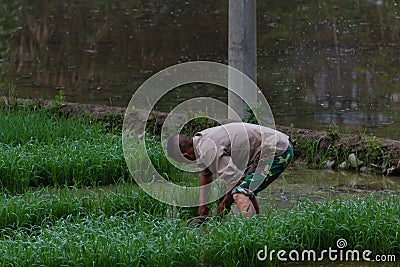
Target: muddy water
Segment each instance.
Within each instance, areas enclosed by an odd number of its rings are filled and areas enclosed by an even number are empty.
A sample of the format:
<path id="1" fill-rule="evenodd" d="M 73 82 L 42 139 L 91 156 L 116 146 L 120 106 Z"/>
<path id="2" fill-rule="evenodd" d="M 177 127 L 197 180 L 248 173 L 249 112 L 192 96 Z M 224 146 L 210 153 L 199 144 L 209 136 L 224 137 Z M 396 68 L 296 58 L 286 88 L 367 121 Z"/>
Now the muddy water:
<path id="1" fill-rule="evenodd" d="M 260 212 L 265 213 L 273 209 L 289 209 L 301 201 L 319 203 L 337 199 L 352 199 L 363 198 L 372 196 L 378 199 L 387 197 L 392 194 L 398 194 L 400 189 L 400 177 L 390 177 L 367 174 L 361 174 L 349 172 L 340 172 L 324 170 L 317 170 L 305 169 L 303 166 L 293 163 L 284 171 L 280 177 L 264 190 L 259 193 L 257 197 L 260 204 Z M 164 187 L 166 182 L 158 181 L 153 184 L 148 184 L 147 191 L 150 189 L 155 193 L 159 192 L 161 197 L 165 193 L 175 195 L 180 198 L 185 196 L 180 195 L 182 192 L 177 193 L 174 189 Z M 181 186 L 195 187 L 199 186 L 198 176 L 191 174 L 191 178 L 179 184 Z M 114 185 L 95 187 L 89 191 L 95 190 L 118 191 L 118 186 Z M 132 190 L 143 190 L 135 184 L 132 184 Z M 192 195 L 187 197 L 193 197 Z"/>
<path id="2" fill-rule="evenodd" d="M 265 211 L 269 209 L 282 208 L 289 208 L 299 201 L 306 201 L 321 202 L 337 198 L 346 199 L 365 197 L 372 195 L 379 197 L 383 197 L 395 192 L 400 189 L 400 181 L 399 177 L 390 177 L 370 175 L 366 175 L 347 172 L 335 172 L 320 170 L 308 170 L 295 165 L 290 167 L 272 184 L 265 190 L 259 193 L 259 197 L 261 209 Z"/>
<path id="3" fill-rule="evenodd" d="M 37 1 L 19 0 L 23 8 L 18 12 L 20 29 L 11 48 L 11 58 L 5 62 L 6 77 L 17 86 L 16 91 L 20 97 L 53 98 L 61 89 L 69 101 L 97 103 L 126 107 L 131 96 L 142 82 L 156 72 L 170 65 L 193 60 L 208 60 L 227 63 L 227 19 L 228 1 L 195 0 L 177 1 L 140 0 L 130 1 L 109 1 L 105 0 L 65 1 L 47 0 Z M 382 0 L 272 1 L 257 1 L 258 53 L 258 83 L 270 104 L 278 124 L 309 128 L 323 128 L 333 122 L 349 131 L 366 130 L 385 137 L 400 138 L 400 10 L 397 1 Z M 189 87 L 175 90 L 161 101 L 157 107 L 161 110 L 168 110 L 178 103 L 192 96 L 211 96 L 226 101 L 227 96 L 224 90 L 207 87 Z"/>

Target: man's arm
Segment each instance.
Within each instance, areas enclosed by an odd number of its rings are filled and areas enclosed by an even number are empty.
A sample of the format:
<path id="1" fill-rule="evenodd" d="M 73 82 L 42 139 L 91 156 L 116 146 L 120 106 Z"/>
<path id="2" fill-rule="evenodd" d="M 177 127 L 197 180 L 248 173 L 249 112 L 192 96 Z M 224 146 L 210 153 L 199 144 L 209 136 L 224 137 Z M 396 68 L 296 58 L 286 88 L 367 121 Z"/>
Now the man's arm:
<path id="1" fill-rule="evenodd" d="M 201 172 L 200 179 L 200 205 L 198 210 L 198 214 L 199 216 L 208 215 L 209 211 L 209 209 L 206 203 L 207 203 L 209 192 L 209 187 L 203 187 L 206 185 L 212 182 L 213 180 L 212 175 L 205 175 L 202 173 Z"/>

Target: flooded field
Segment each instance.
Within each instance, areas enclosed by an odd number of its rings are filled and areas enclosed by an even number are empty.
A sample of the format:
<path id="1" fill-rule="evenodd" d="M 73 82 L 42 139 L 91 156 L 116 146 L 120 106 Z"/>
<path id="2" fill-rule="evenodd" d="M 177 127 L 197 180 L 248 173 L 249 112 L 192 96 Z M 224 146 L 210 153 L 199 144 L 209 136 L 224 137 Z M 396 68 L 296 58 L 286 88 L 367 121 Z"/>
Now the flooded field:
<path id="1" fill-rule="evenodd" d="M 260 207 L 265 211 L 277 208 L 289 208 L 300 201 L 322 202 L 339 198 L 344 200 L 349 199 L 363 198 L 372 195 L 379 198 L 384 197 L 393 193 L 400 189 L 400 181 L 399 177 L 390 177 L 362 174 L 347 172 L 337 172 L 321 170 L 309 170 L 297 165 L 292 166 L 279 178 L 265 190 L 259 193 Z"/>
<path id="2" fill-rule="evenodd" d="M 400 181 L 399 177 L 389 177 L 355 173 L 305 169 L 297 164 L 289 167 L 279 178 L 263 191 L 258 194 L 258 200 L 260 204 L 260 213 L 264 215 L 273 210 L 282 210 L 289 209 L 302 202 L 311 203 L 322 203 L 337 199 L 346 200 L 354 200 L 372 197 L 378 200 L 392 195 L 396 195 L 400 189 Z M 70 191 L 83 196 L 88 196 L 94 193 L 102 192 L 107 194 L 118 193 L 121 189 L 120 185 L 112 184 L 112 185 L 89 187 L 77 189 L 73 187 Z M 173 189 L 166 188 L 164 182 L 155 182 L 154 184 L 144 185 L 146 193 L 151 191 L 154 196 L 162 197 L 160 199 L 169 199 L 162 196 L 163 192 L 169 194 L 174 194 L 178 198 L 185 196 L 177 194 Z M 143 190 L 136 184 L 124 184 L 125 189 L 135 193 L 139 192 Z M 178 184 L 182 186 L 199 186 L 198 177 L 193 180 L 188 181 Z M 46 189 L 53 194 L 58 194 L 66 188 L 50 187 Z M 233 205 L 233 213 L 238 214 L 238 210 Z M 172 212 L 170 217 L 175 218 L 178 214 Z M 212 215 L 216 215 L 215 211 L 211 211 Z"/>
<path id="3" fill-rule="evenodd" d="M 131 175 L 137 178 L 153 177 L 145 161 L 151 157 L 159 172 L 167 174 L 170 181 L 189 186 L 198 185 L 198 175 L 186 175 L 170 165 L 161 150 L 159 141 L 150 138 L 147 153 L 138 147 L 132 158 L 137 165 L 130 175 L 123 156 L 121 134 L 107 129 L 108 125 L 85 118 L 65 117 L 50 111 L 19 106 L 20 110 L 1 110 L 0 125 L 6 131 L 0 131 L 0 180 L 1 184 L 0 205 L 0 266 L 71 266 L 168 266 L 172 263 L 177 266 L 275 266 L 280 264 L 277 259 L 270 261 L 261 261 L 258 252 L 267 245 L 272 249 L 310 249 L 322 251 L 336 244 L 339 237 L 347 240 L 349 249 L 370 250 L 379 255 L 391 255 L 398 258 L 400 239 L 398 223 L 400 211 L 399 177 L 368 176 L 346 173 L 306 170 L 303 165 L 294 162 L 273 185 L 260 195 L 262 216 L 249 220 L 229 215 L 225 221 L 217 215 L 199 227 L 191 227 L 188 223 L 197 213 L 197 208 L 175 207 L 155 199 L 132 183 Z M 176 199 L 186 199 L 184 194 L 172 194 L 168 191 L 163 193 Z M 343 266 L 342 262 L 328 263 L 319 262 L 321 266 Z M 195 191 L 189 196 L 198 201 Z M 302 266 L 310 266 L 310 262 L 302 262 Z"/>
<path id="4" fill-rule="evenodd" d="M 116 2 L 101 0 L 62 2 L 53 0 L 35 1 L 20 0 L 12 2 L 21 3 L 22 8 L 15 10 L 16 22 L 8 27 L 20 26 L 11 47 L 11 57 L 4 61 L 5 77 L 16 86 L 16 92 L 19 97 L 52 98 L 62 90 L 68 101 L 126 106 L 137 87 L 154 73 L 174 64 L 195 60 L 207 60 L 227 63 L 228 1 L 154 1 L 140 1 Z M 383 136 L 397 139 L 400 135 L 400 35 L 400 10 L 397 2 L 388 0 L 304 1 L 257 1 L 258 63 L 258 83 L 270 104 L 278 124 L 317 129 L 327 127 L 332 121 L 348 131 L 368 131 Z M 177 89 L 163 99 L 156 108 L 166 111 L 186 99 L 196 96 L 210 96 L 226 101 L 226 91 L 205 86 L 197 88 L 189 87 Z"/>

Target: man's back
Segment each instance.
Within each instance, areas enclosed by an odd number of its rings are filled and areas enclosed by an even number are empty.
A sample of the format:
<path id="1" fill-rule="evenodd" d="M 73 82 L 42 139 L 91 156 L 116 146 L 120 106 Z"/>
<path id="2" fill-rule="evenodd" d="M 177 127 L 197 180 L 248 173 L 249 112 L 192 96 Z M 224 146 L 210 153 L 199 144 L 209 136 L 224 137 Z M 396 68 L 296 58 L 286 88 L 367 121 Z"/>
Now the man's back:
<path id="1" fill-rule="evenodd" d="M 256 124 L 240 123 L 231 123 L 207 129 L 196 134 L 193 139 L 193 144 L 198 158 L 198 162 L 206 167 L 206 170 L 219 177 L 228 171 L 232 176 L 232 172 L 245 169 L 249 162 L 250 162 L 260 155 L 261 149 L 263 155 L 273 156 L 282 154 L 287 148 L 289 144 L 288 136 L 280 132 L 270 128 L 257 125 Z M 229 172 L 229 166 L 231 169 Z"/>

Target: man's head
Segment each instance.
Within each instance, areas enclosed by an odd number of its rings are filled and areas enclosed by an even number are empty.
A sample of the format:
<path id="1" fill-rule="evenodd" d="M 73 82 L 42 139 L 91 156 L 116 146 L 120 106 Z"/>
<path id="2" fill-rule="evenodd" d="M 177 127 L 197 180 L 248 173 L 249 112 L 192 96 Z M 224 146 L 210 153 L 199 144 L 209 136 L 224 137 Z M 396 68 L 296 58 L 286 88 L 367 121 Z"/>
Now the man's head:
<path id="1" fill-rule="evenodd" d="M 192 138 L 182 134 L 178 134 L 173 136 L 168 139 L 167 148 L 167 152 L 170 157 L 179 162 L 182 162 L 182 156 L 191 161 L 194 161 L 196 158 L 194 151 L 193 143 L 193 139 Z"/>

